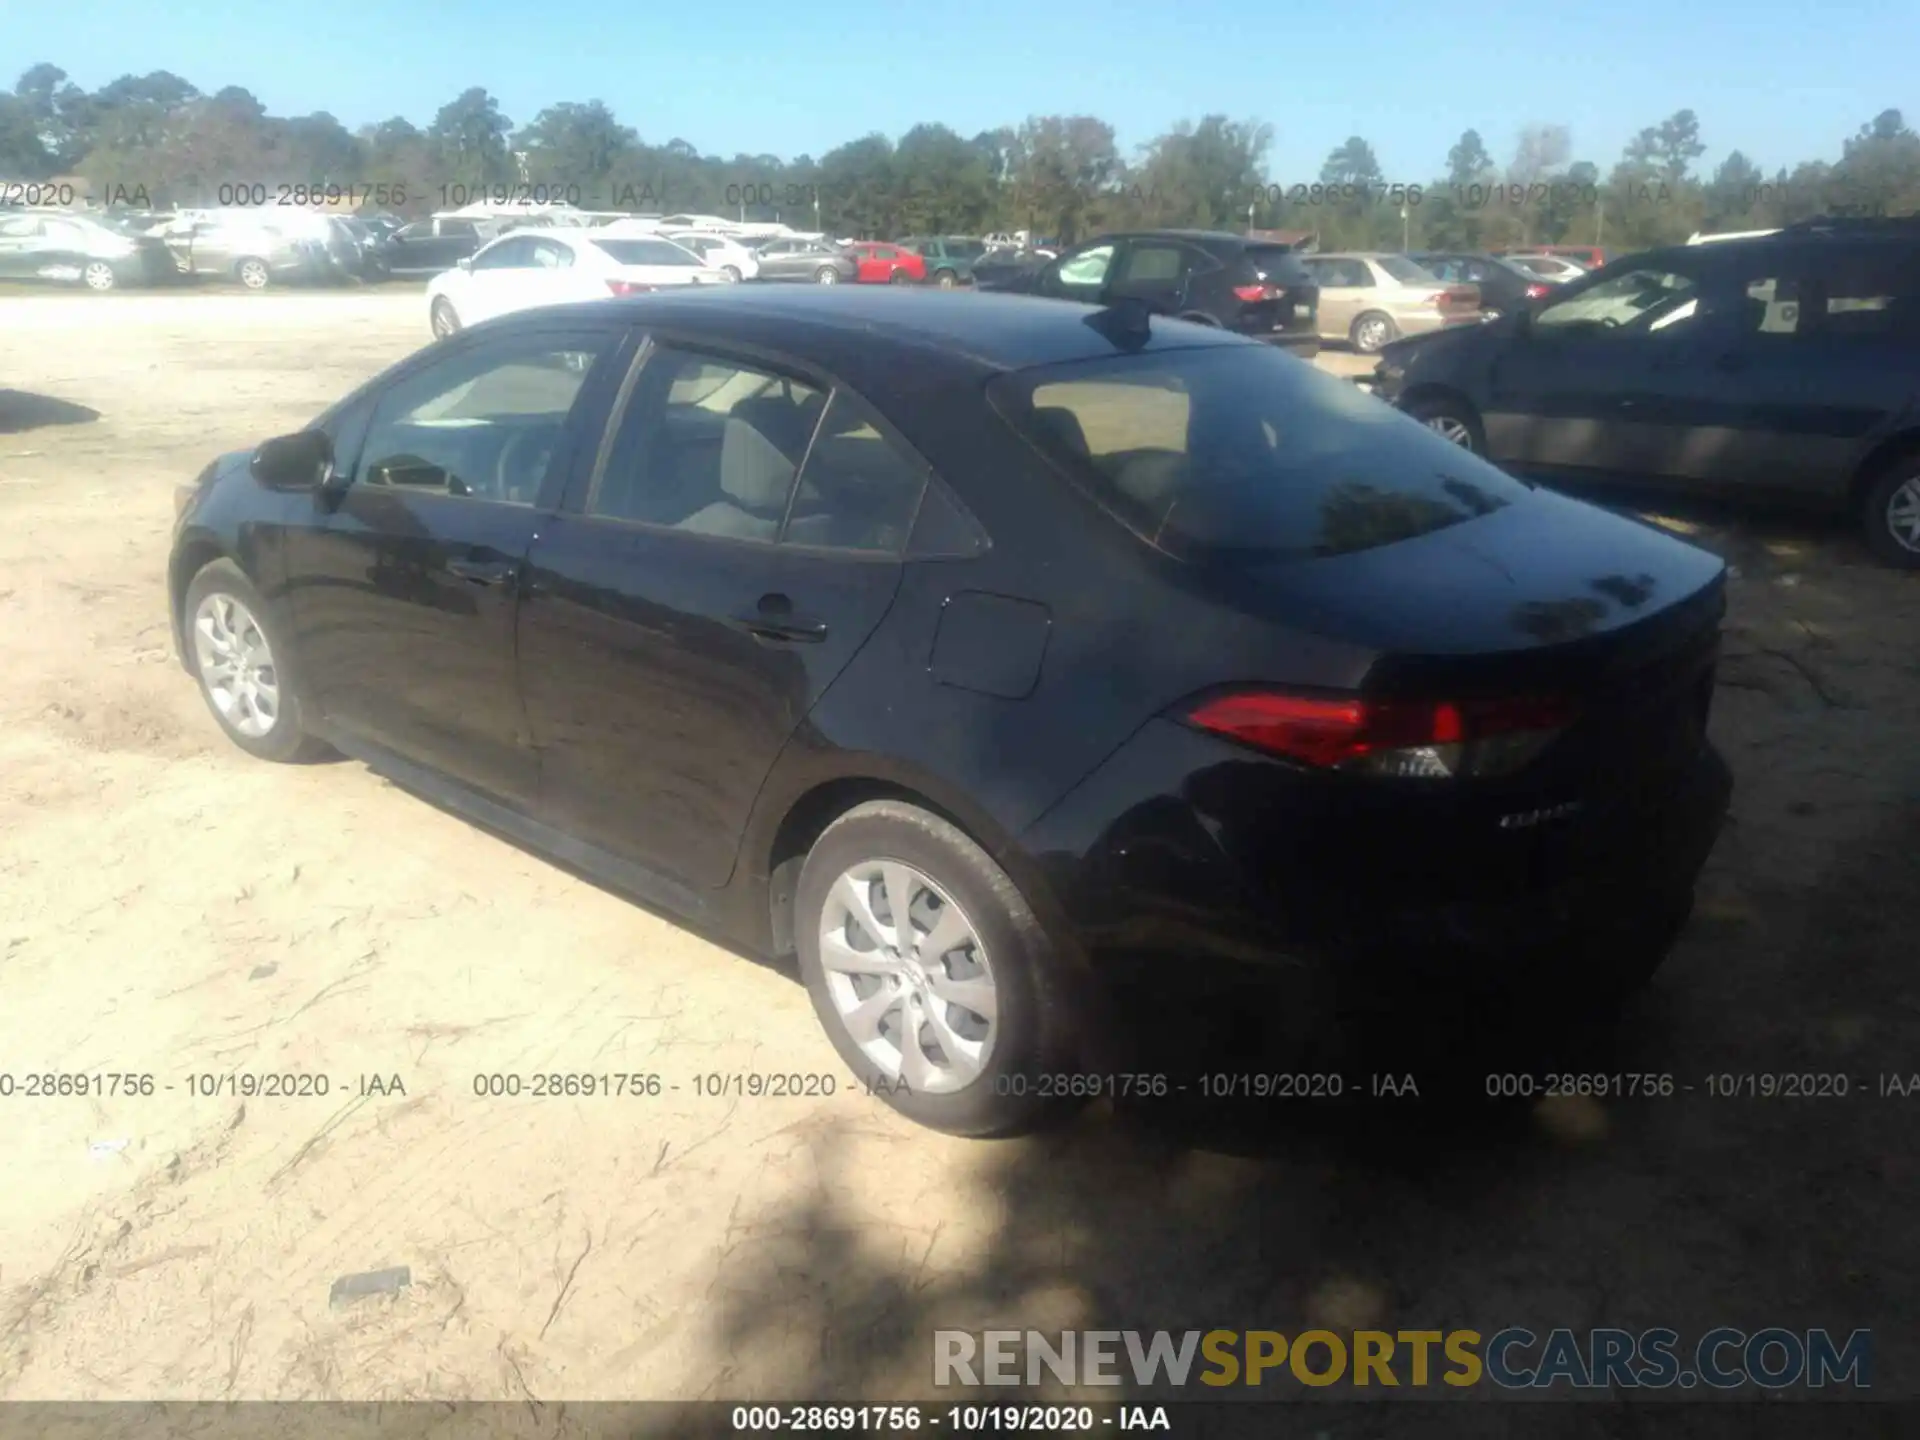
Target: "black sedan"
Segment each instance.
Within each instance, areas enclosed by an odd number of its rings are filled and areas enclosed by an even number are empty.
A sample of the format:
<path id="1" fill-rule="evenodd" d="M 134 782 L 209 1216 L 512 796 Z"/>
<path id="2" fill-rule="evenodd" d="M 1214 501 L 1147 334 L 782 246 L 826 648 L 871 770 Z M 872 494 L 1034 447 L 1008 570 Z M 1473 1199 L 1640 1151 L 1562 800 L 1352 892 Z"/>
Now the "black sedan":
<path id="1" fill-rule="evenodd" d="M 168 580 L 175 643 L 226 734 L 255 757 L 289 762 L 333 749 L 629 893 L 767 956 L 794 955 L 825 1030 L 863 1081 L 916 1121 L 963 1134 L 1005 1134 L 1045 1122 L 1066 1102 L 1051 1083 L 1102 1053 L 1110 967 L 1155 963 L 1175 987 L 1206 961 L 1276 976 L 1305 968 L 1372 993 L 1436 963 L 1450 988 L 1567 982 L 1575 1001 L 1597 1003 L 1646 978 L 1676 931 L 1729 799 L 1729 775 L 1704 737 L 1723 602 L 1723 565 L 1703 549 L 1509 477 L 1353 387 L 1263 343 L 1139 312 L 930 290 L 729 289 L 538 310 L 475 326 L 400 363 L 292 434 L 216 460 L 181 494 Z"/>
<path id="2" fill-rule="evenodd" d="M 990 256 L 974 267 L 975 286 L 982 291 L 1033 295 L 1101 306 L 1127 302 L 1146 307 L 1153 314 L 1214 326 L 1286 347 L 1306 358 L 1319 353 L 1318 319 L 1319 284 L 1288 246 L 1227 233 L 1192 230 L 1159 230 L 1106 234 L 1050 259 L 1014 257 L 1009 263 L 995 263 Z"/>
<path id="3" fill-rule="evenodd" d="M 1557 287 L 1510 261 L 1498 257 L 1468 252 L 1417 252 L 1408 256 L 1424 269 L 1447 282 L 1473 284 L 1479 289 L 1482 313 L 1489 318 L 1522 310 L 1551 296 Z"/>

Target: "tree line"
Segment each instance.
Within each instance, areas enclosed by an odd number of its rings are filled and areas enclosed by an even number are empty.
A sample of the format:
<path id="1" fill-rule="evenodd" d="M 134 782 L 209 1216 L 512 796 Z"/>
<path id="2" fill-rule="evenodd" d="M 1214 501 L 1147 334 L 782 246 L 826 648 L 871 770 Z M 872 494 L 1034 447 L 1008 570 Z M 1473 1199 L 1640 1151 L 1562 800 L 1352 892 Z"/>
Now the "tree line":
<path id="1" fill-rule="evenodd" d="M 1767 173 L 1736 149 L 1710 174 L 1696 168 L 1707 147 L 1690 108 L 1640 131 L 1610 167 L 1575 157 L 1568 127 L 1541 123 L 1522 128 L 1503 160 L 1476 129 L 1464 130 L 1433 177 L 1386 176 L 1366 138 L 1353 135 L 1331 149 L 1317 175 L 1270 178 L 1271 125 L 1217 115 L 1180 123 L 1126 157 L 1110 124 L 1093 116 L 1043 115 L 967 138 L 941 123 L 918 124 L 896 140 L 870 133 L 818 156 L 705 155 L 684 138 L 649 143 L 600 100 L 555 103 L 517 127 L 485 88 L 473 87 L 445 104 L 423 129 L 400 116 L 352 131 L 331 115 L 274 116 L 246 89 L 232 85 L 209 94 L 169 71 L 125 76 L 86 92 L 54 64 L 40 63 L 0 97 L 0 183 L 78 177 L 93 195 L 157 208 L 338 195 L 370 209 L 415 216 L 487 196 L 563 199 L 587 209 L 712 213 L 870 237 L 1024 229 L 1070 241 L 1104 229 L 1148 225 L 1312 231 L 1324 248 L 1472 247 L 1565 242 L 1632 248 L 1683 239 L 1694 231 L 1767 228 L 1822 214 L 1920 214 L 1920 139 L 1897 109 L 1882 110 L 1842 140 L 1837 162 L 1810 160 Z"/>

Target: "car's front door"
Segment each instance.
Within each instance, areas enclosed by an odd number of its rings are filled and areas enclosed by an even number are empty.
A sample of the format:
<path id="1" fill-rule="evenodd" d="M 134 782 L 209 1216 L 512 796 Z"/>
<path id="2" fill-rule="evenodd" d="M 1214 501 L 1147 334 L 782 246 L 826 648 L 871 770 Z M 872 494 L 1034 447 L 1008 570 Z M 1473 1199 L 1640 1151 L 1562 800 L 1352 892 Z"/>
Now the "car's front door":
<path id="1" fill-rule="evenodd" d="M 761 278 L 778 280 L 791 279 L 797 272 L 797 247 L 790 241 L 774 241 L 757 252 Z"/>
<path id="2" fill-rule="evenodd" d="M 437 252 L 431 219 L 406 224 L 393 233 L 384 249 L 390 271 L 397 275 L 412 275 L 436 272 L 447 267 L 436 262 Z"/>
<path id="3" fill-rule="evenodd" d="M 537 759 L 528 742 L 515 670 L 514 627 L 528 549 L 545 510 L 556 504 L 569 458 L 606 402 L 596 386 L 625 336 L 620 326 L 556 327 L 464 339 L 399 377 L 376 401 L 355 455 L 338 457 L 339 472 L 313 525 L 288 531 L 286 569 L 298 654 L 323 722 L 347 738 L 371 742 L 510 804 L 530 807 L 537 790 Z"/>
<path id="4" fill-rule="evenodd" d="M 1706 288 L 1704 267 L 1665 261 L 1623 272 L 1596 284 L 1579 284 L 1515 330 L 1489 368 L 1483 426 L 1489 458 L 1525 471 L 1592 479 L 1659 477 L 1675 473 L 1689 426 L 1700 423 L 1699 408 L 1685 399 L 1684 374 L 1704 362 L 1712 331 L 1724 318 L 1724 308 Z"/>
<path id="5" fill-rule="evenodd" d="M 689 346 L 661 344 L 645 351 L 603 458 L 575 471 L 566 507 L 534 544 L 518 646 L 530 724 L 542 757 L 540 817 L 548 824 L 697 893 L 727 883 L 753 802 L 785 743 L 883 616 L 899 583 L 901 554 L 926 475 L 854 398 L 807 373 Z"/>
<path id="6" fill-rule="evenodd" d="M 542 243 L 536 236 L 522 234 L 506 237 L 487 246 L 474 256 L 469 267 L 462 308 L 466 323 L 475 323 L 529 305 L 532 288 L 545 276 L 539 265 L 539 248 Z"/>

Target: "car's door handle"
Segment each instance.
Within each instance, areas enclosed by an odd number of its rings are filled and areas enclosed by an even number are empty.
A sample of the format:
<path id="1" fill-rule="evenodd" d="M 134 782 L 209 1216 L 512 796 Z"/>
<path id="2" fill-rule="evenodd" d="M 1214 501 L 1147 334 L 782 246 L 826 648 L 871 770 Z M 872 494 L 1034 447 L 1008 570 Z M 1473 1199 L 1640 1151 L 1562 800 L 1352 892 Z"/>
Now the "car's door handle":
<path id="1" fill-rule="evenodd" d="M 477 586 L 490 587 L 501 585 L 513 579 L 518 572 L 518 563 L 508 560 L 485 560 L 470 558 L 456 558 L 449 561 L 447 568 L 452 574 Z"/>
<path id="2" fill-rule="evenodd" d="M 818 643 L 826 638 L 829 629 L 824 622 L 808 619 L 794 614 L 790 599 L 780 593 L 763 596 L 756 609 L 732 617 L 732 624 L 759 639 L 779 643 Z"/>

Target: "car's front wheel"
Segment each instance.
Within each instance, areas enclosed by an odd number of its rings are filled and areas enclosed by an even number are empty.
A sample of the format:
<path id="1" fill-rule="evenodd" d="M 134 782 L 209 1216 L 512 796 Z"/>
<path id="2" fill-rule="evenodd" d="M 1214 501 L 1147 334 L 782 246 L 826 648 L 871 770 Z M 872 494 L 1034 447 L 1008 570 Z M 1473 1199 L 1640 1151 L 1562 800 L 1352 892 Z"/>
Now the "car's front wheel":
<path id="1" fill-rule="evenodd" d="M 941 269 L 936 273 L 935 282 L 938 288 L 945 289 L 951 289 L 957 287 L 958 279 L 956 272 L 948 269 Z"/>
<path id="2" fill-rule="evenodd" d="M 265 262 L 257 259 L 243 259 L 236 267 L 235 274 L 240 283 L 246 288 L 257 291 L 267 288 L 271 278 L 269 269 Z"/>
<path id="3" fill-rule="evenodd" d="M 738 266 L 731 264 L 725 264 L 720 269 L 734 282 L 742 281 L 742 273 Z"/>
<path id="4" fill-rule="evenodd" d="M 1877 557 L 1885 563 L 1904 569 L 1920 569 L 1920 456 L 1909 456 L 1887 468 L 1865 491 L 1861 515 L 1866 542 Z"/>
<path id="5" fill-rule="evenodd" d="M 430 308 L 430 326 L 435 338 L 446 339 L 459 331 L 461 324 L 458 314 L 451 302 L 443 297 L 436 297 Z"/>
<path id="6" fill-rule="evenodd" d="M 1464 402 L 1442 397 L 1417 401 L 1406 408 L 1408 414 L 1448 441 L 1475 454 L 1485 454 L 1483 434 L 1478 418 Z"/>
<path id="7" fill-rule="evenodd" d="M 838 270 L 831 266 L 822 266 L 814 273 L 816 282 L 823 285 L 830 285 L 839 283 L 840 277 Z"/>
<path id="8" fill-rule="evenodd" d="M 802 974 L 821 1024 L 864 1088 L 919 1124 L 954 1134 L 992 1137 L 1035 1130 L 1070 1113 L 1076 1011 L 1053 944 L 1011 878 L 983 849 L 951 823 L 912 804 L 889 800 L 860 804 L 824 831 L 804 863 L 795 899 L 794 924 Z"/>
<path id="9" fill-rule="evenodd" d="M 307 734 L 299 685 L 289 649 L 258 592 L 237 565 L 225 559 L 213 561 L 194 575 L 183 603 L 187 649 L 206 702 L 230 740 L 257 758 L 280 762 L 302 762 L 326 753 L 326 747 Z"/>
<path id="10" fill-rule="evenodd" d="M 101 293 L 113 290 L 119 281 L 111 264 L 101 261 L 87 263 L 82 272 L 82 281 L 88 289 Z"/>

